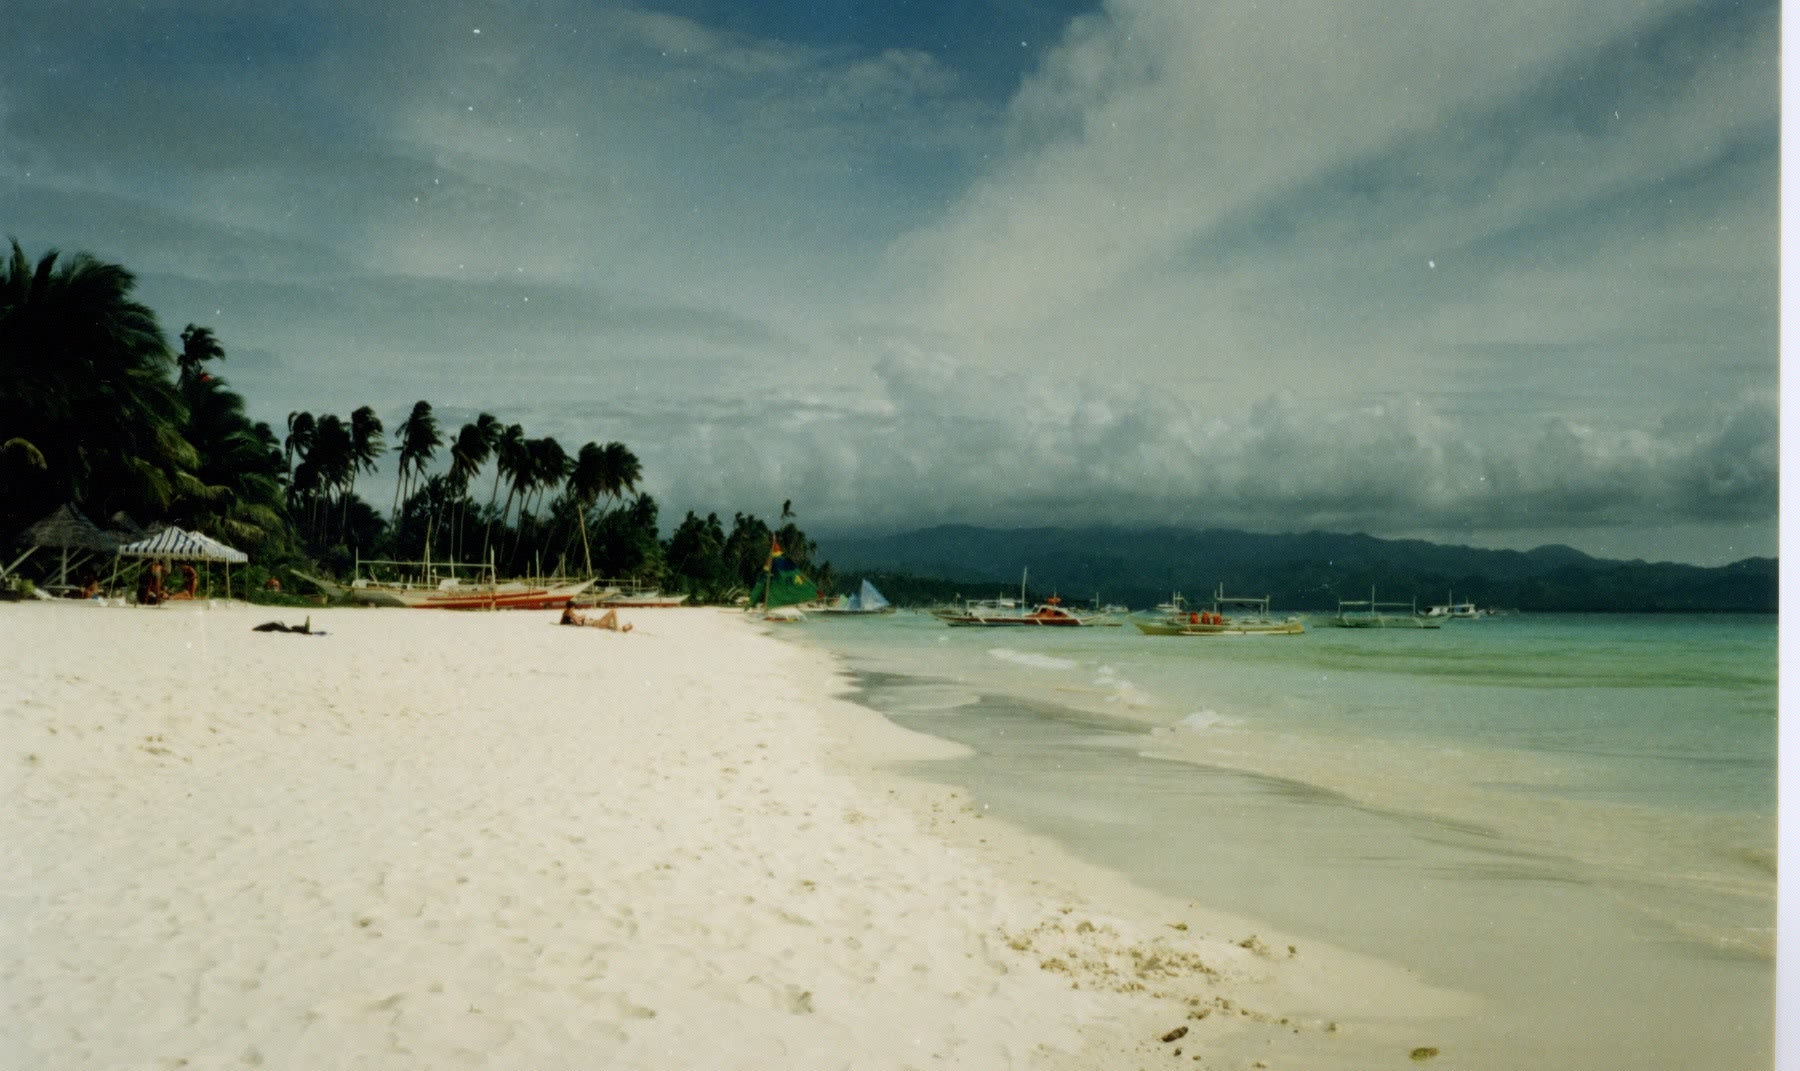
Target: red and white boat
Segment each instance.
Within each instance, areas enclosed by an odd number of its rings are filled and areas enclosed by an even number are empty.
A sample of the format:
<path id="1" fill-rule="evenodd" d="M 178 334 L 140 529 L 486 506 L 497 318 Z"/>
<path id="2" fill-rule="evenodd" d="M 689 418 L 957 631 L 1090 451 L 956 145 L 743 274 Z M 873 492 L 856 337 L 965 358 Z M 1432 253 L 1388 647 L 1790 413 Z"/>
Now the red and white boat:
<path id="1" fill-rule="evenodd" d="M 960 607 L 932 611 L 934 616 L 952 626 L 978 626 L 993 627 L 1014 626 L 1083 627 L 1095 624 L 1095 615 L 1077 613 L 1061 605 L 1061 599 L 1052 596 L 1028 610 L 1021 603 L 1010 600 L 991 600 L 967 603 Z"/>

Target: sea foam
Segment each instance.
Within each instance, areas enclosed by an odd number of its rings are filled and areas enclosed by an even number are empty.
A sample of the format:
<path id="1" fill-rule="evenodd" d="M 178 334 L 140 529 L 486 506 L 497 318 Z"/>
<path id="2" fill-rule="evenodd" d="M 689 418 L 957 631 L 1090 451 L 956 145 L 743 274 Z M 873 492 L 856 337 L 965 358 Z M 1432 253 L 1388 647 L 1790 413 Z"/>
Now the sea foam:
<path id="1" fill-rule="evenodd" d="M 1054 670 L 1066 670 L 1075 668 L 1078 663 L 1072 660 L 1034 653 L 1024 652 L 1006 648 L 993 648 L 988 652 L 990 656 L 999 660 L 1034 668 Z"/>
<path id="2" fill-rule="evenodd" d="M 1220 714 L 1208 708 L 1188 714 L 1177 723 L 1177 728 L 1195 732 L 1237 728 L 1244 724 L 1243 719 Z"/>

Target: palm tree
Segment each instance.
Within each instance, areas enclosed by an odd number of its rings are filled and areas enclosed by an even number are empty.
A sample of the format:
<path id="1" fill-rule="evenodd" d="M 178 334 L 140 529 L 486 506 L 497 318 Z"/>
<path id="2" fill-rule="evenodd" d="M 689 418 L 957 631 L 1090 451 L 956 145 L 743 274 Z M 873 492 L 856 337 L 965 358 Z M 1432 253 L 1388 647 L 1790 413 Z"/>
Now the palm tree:
<path id="1" fill-rule="evenodd" d="M 353 487 L 357 464 L 352 431 L 336 414 L 324 414 L 317 419 L 310 448 L 302 468 L 311 469 L 307 481 L 316 484 L 322 499 L 335 490 L 339 493 L 347 521 L 349 489 Z M 320 533 L 320 541 L 329 544 L 330 540 Z M 315 498 L 315 524 L 317 502 Z M 296 480 L 300 475 L 297 468 Z"/>
<path id="2" fill-rule="evenodd" d="M 616 502 L 626 494 L 634 493 L 642 476 L 641 462 L 623 443 L 615 441 L 607 444 L 603 450 L 601 483 L 603 492 Z"/>
<path id="3" fill-rule="evenodd" d="M 489 554 L 491 526 L 495 517 L 495 504 L 500 483 L 504 477 L 509 485 L 508 499 L 500 509 L 498 517 L 504 525 L 518 481 L 529 465 L 530 458 L 523 427 L 517 423 L 495 430 L 492 442 L 492 451 L 495 464 L 495 475 L 488 508 L 488 523 L 484 530 L 484 558 Z"/>
<path id="4" fill-rule="evenodd" d="M 586 519 L 587 512 L 606 491 L 604 465 L 605 449 L 596 443 L 590 441 L 581 447 L 570 470 L 565 492 L 576 507 L 583 545 L 585 571 L 592 576 L 592 563 L 591 546 Z"/>
<path id="5" fill-rule="evenodd" d="M 254 549 L 284 544 L 291 529 L 284 505 L 283 481 L 288 471 L 280 444 L 267 424 L 248 420 L 242 396 L 228 389 L 222 378 L 205 374 L 187 374 L 181 379 L 181 389 L 190 415 L 186 433 L 200 457 L 196 475 L 204 491 L 193 496 L 188 515 L 195 529 L 225 537 L 227 541 Z"/>
<path id="6" fill-rule="evenodd" d="M 123 268 L 82 253 L 62 261 L 54 249 L 32 263 L 14 239 L 10 258 L 0 261 L 0 441 L 29 443 L 35 455 L 16 447 L 8 456 L 42 458 L 43 466 L 30 465 L 31 483 L 10 488 L 0 512 L 36 516 L 63 501 L 75 501 L 96 516 L 124 508 L 157 514 L 166 509 L 198 459 L 180 432 L 187 416 L 169 377 L 174 359 L 153 311 L 131 298 L 136 278 Z"/>
<path id="7" fill-rule="evenodd" d="M 188 380 L 202 375 L 204 363 L 214 360 L 223 360 L 227 354 L 210 329 L 189 323 L 181 332 L 182 352 L 176 357 L 179 381 L 184 383 Z"/>
<path id="8" fill-rule="evenodd" d="M 288 434 L 284 442 L 284 456 L 292 476 L 296 455 L 303 462 L 313 443 L 316 431 L 316 421 L 311 413 L 303 411 L 289 412 L 287 419 Z"/>
<path id="9" fill-rule="evenodd" d="M 396 428 L 396 439 L 399 444 L 396 490 L 392 516 L 398 517 L 399 507 L 412 478 L 422 477 L 424 469 L 444 440 L 429 402 L 422 400 L 416 402 L 408 418 Z"/>
<path id="10" fill-rule="evenodd" d="M 360 472 L 374 472 L 376 459 L 386 450 L 382 423 L 372 407 L 366 405 L 352 411 L 350 428 L 351 446 L 351 459 L 348 488 L 343 500 L 345 511 L 344 518 L 347 525 L 349 500 L 354 494 L 356 479 Z"/>
<path id="11" fill-rule="evenodd" d="M 501 507 L 499 517 L 503 522 L 511 508 L 514 496 L 520 487 L 529 480 L 530 455 L 528 441 L 520 424 L 513 424 L 500 431 L 494 443 L 494 457 L 496 470 L 494 490 L 489 505 L 492 510 L 500 481 L 504 477 L 509 487 L 509 497 Z"/>
<path id="12" fill-rule="evenodd" d="M 510 428 L 497 453 L 497 463 L 506 466 L 510 475 L 508 500 L 502 510 L 502 517 L 516 499 L 518 503 L 515 523 L 517 527 L 512 552 L 515 559 L 524 548 L 528 527 L 535 530 L 537 519 L 533 496 L 541 498 L 544 491 L 563 482 L 569 463 L 568 455 L 553 438 L 527 439 L 520 437 L 514 446 Z"/>
<path id="13" fill-rule="evenodd" d="M 449 449 L 451 461 L 448 475 L 465 492 L 473 477 L 487 461 L 492 452 L 491 442 L 484 436 L 478 423 L 473 422 L 463 425 Z M 489 414 L 482 413 L 480 418 L 493 419 Z"/>
<path id="14" fill-rule="evenodd" d="M 467 491 L 472 479 L 493 453 L 493 445 L 499 426 L 497 419 L 484 411 L 474 421 L 464 425 L 450 448 L 451 462 L 449 476 L 454 489 L 459 512 L 455 532 L 460 534 L 462 526 L 463 508 L 468 499 Z M 452 548 L 453 558 L 456 554 L 456 548 Z"/>
<path id="15" fill-rule="evenodd" d="M 531 484 L 529 490 L 537 495 L 539 509 L 547 490 L 563 484 L 573 463 L 566 452 L 553 437 L 543 437 L 529 442 Z M 536 520 L 536 507 L 532 513 Z"/>

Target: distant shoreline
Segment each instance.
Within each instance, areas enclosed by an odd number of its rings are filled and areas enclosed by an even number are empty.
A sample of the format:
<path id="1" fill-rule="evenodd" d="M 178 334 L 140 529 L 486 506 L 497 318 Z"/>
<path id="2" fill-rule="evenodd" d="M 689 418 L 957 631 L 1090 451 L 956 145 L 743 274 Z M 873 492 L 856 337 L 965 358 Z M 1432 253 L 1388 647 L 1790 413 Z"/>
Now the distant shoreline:
<path id="1" fill-rule="evenodd" d="M 1133 528 L 990 529 L 967 526 L 943 526 L 893 534 L 820 536 L 817 556 L 831 561 L 837 576 L 852 581 L 869 576 L 893 602 L 904 605 L 1017 593 L 1023 579 L 1035 595 L 1057 593 L 1072 604 L 1095 598 L 1143 609 L 1182 593 L 1191 605 L 1206 605 L 1214 591 L 1272 597 L 1273 606 L 1288 612 L 1330 612 L 1344 599 L 1367 599 L 1373 587 L 1381 599 L 1414 600 L 1420 608 L 1453 601 L 1518 612 L 1619 613 L 1778 613 L 1778 558 L 1753 557 L 1719 567 L 1598 559 L 1567 547 L 1548 546 L 1529 551 L 1502 551 L 1326 532 L 1273 535 L 1221 529 Z"/>

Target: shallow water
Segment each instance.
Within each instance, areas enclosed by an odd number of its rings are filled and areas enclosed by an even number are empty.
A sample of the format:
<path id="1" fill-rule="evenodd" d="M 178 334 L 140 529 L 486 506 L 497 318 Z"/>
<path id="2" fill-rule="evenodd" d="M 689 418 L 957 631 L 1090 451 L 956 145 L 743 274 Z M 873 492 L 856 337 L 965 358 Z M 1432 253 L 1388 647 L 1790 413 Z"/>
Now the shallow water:
<path id="1" fill-rule="evenodd" d="M 1144 637 L 1133 629 L 955 630 L 919 614 L 884 619 L 819 622 L 803 638 L 845 656 L 864 688 L 861 700 L 904 725 L 971 745 L 972 758 L 919 765 L 919 775 L 968 786 L 990 809 L 1156 889 L 1404 964 L 1433 981 L 1478 994 L 1487 1011 L 1453 1030 L 1440 1067 L 1768 1067 L 1771 1061 L 1776 784 L 1775 621 L 1756 617 L 1511 617 L 1409 632 L 1315 629 L 1300 637 Z"/>

